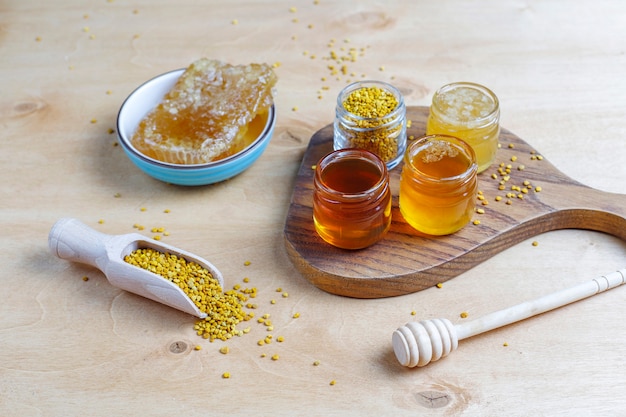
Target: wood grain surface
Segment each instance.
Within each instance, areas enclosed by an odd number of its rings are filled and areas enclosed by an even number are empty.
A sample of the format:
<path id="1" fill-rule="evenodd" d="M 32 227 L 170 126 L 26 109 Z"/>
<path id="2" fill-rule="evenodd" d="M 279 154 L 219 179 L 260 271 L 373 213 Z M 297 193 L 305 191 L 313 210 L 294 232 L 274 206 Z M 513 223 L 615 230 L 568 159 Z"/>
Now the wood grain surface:
<path id="1" fill-rule="evenodd" d="M 317 287 L 334 294 L 360 298 L 374 298 L 401 295 L 422 290 L 447 281 L 519 242 L 549 231 L 574 228 L 605 232 L 626 241 L 626 194 L 614 194 L 592 189 L 573 180 L 559 171 L 537 150 L 503 127 L 500 136 L 500 146 L 493 165 L 479 175 L 476 212 L 473 217 L 479 224 L 471 223 L 457 233 L 445 236 L 428 236 L 413 229 L 403 218 L 398 205 L 398 192 L 402 163 L 390 172 L 390 182 L 392 189 L 392 225 L 384 239 L 365 249 L 352 251 L 337 248 L 324 242 L 317 234 L 313 222 L 313 167 L 325 155 L 333 150 L 333 127 L 329 125 L 313 134 L 299 170 L 285 225 L 285 244 L 291 260 L 302 274 Z M 425 135 L 429 107 L 408 107 L 407 118 L 412 121 L 407 135 L 414 138 Z"/>
<path id="2" fill-rule="evenodd" d="M 626 290 L 622 287 L 581 302 L 464 341 L 454 355 L 420 369 L 403 368 L 394 358 L 390 334 L 408 321 L 442 317 L 458 324 L 625 267 L 626 247 L 617 230 L 608 233 L 574 229 L 551 231 L 517 242 L 499 242 L 503 251 L 436 287 L 396 297 L 364 299 L 336 296 L 310 283 L 293 264 L 285 247 L 284 229 L 300 166 L 312 137 L 333 121 L 336 96 L 349 81 L 366 78 L 390 82 L 401 90 L 409 107 L 427 107 L 434 91 L 446 83 L 465 80 L 485 84 L 500 97 L 503 126 L 545 157 L 563 176 L 535 179 L 545 189 L 531 200 L 559 208 L 559 178 L 568 178 L 604 193 L 626 194 L 626 77 L 626 9 L 622 0 L 469 1 L 215 0 L 148 1 L 144 0 L 6 0 L 0 4 L 0 153 L 2 172 L 0 211 L 1 290 L 0 295 L 0 415 L 4 417 L 109 416 L 469 416 L 620 416 L 626 408 L 624 385 Z M 276 93 L 277 127 L 267 150 L 250 169 L 230 180 L 207 187 L 177 187 L 149 178 L 133 165 L 116 143 L 116 115 L 123 101 L 137 86 L 157 75 L 186 66 L 202 56 L 237 64 L 273 63 L 279 79 Z M 140 233 L 206 258 L 223 273 L 226 286 L 256 287 L 256 318 L 270 313 L 273 330 L 253 320 L 242 325 L 250 332 L 225 342 L 209 342 L 195 335 L 194 317 L 113 287 L 97 269 L 55 258 L 46 247 L 49 229 L 61 217 L 72 217 L 106 234 Z M 562 202 L 594 208 L 603 201 L 600 192 L 587 196 L 582 192 Z M 517 220 L 529 215 L 520 201 L 509 208 Z M 485 217 L 482 231 L 510 219 Z M 274 337 L 270 344 L 258 345 L 269 333 Z"/>

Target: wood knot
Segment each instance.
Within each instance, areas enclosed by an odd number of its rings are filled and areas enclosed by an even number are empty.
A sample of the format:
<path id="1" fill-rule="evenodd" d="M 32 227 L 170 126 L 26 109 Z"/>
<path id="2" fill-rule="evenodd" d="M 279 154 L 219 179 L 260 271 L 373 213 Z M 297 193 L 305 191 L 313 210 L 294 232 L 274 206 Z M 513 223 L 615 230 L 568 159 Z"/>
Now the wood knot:
<path id="1" fill-rule="evenodd" d="M 23 101 L 18 103 L 13 106 L 12 117 L 25 117 L 27 116 L 43 110 L 48 106 L 44 101 L 37 100 L 32 101 Z"/>
<path id="2" fill-rule="evenodd" d="M 364 12 L 354 13 L 342 21 L 347 26 L 362 29 L 386 29 L 395 25 L 395 19 L 394 19 L 382 11 L 362 11 Z"/>
<path id="3" fill-rule="evenodd" d="M 171 343 L 169 347 L 170 352 L 175 354 L 179 354 L 184 352 L 188 350 L 188 345 L 186 342 L 182 341 L 176 341 L 172 343 Z"/>
<path id="4" fill-rule="evenodd" d="M 445 393 L 437 391 L 423 391 L 415 394 L 415 398 L 418 403 L 423 407 L 432 409 L 437 408 L 441 408 L 446 406 L 450 403 L 451 399 L 449 395 Z"/>

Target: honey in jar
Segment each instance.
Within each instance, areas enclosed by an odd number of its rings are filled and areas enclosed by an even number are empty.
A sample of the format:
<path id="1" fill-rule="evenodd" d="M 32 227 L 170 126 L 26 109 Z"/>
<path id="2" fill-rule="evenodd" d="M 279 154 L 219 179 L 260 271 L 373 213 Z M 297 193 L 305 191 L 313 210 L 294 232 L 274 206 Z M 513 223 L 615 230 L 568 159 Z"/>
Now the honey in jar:
<path id="1" fill-rule="evenodd" d="M 445 135 L 433 135 L 420 138 L 411 143 L 405 155 L 400 181 L 399 204 L 400 212 L 408 223 L 418 231 L 431 235 L 444 235 L 453 233 L 461 229 L 470 221 L 474 211 L 477 188 L 477 166 L 473 149 L 465 142 L 457 138 Z"/>
<path id="2" fill-rule="evenodd" d="M 488 168 L 494 161 L 498 147 L 498 139 L 500 131 L 499 121 L 500 117 L 499 102 L 497 96 L 489 89 L 479 84 L 464 82 L 458 82 L 443 86 L 434 94 L 427 123 L 427 135 L 440 134 L 450 135 L 461 139 L 470 144 L 476 155 L 479 173 Z"/>
<path id="3" fill-rule="evenodd" d="M 330 244 L 343 249 L 362 249 L 375 243 L 387 233 L 391 223 L 391 196 L 387 166 L 380 158 L 371 152 L 361 149 L 341 149 L 330 153 L 321 159 L 317 164 L 314 177 L 313 216 L 316 231 L 323 240 Z"/>

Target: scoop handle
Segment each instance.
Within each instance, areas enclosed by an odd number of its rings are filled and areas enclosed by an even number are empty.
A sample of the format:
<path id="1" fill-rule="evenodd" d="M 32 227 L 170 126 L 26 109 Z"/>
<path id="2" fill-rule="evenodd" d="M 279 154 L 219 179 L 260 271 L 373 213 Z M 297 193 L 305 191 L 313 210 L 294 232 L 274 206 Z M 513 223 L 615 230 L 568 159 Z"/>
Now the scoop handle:
<path id="1" fill-rule="evenodd" d="M 48 238 L 48 245 L 51 252 L 59 258 L 89 265 L 102 270 L 108 258 L 106 243 L 112 236 L 97 231 L 93 229 L 74 218 L 60 218 L 53 226 L 50 231 Z"/>

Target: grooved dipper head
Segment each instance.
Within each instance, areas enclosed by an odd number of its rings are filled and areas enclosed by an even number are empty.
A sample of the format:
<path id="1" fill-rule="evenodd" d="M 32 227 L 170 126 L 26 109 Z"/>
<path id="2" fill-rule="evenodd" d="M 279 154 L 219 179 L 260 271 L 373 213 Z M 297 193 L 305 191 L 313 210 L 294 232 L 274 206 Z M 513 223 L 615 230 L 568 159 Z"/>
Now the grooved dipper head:
<path id="1" fill-rule="evenodd" d="M 401 365 L 409 367 L 424 366 L 445 356 L 458 347 L 458 339 L 455 327 L 448 319 L 433 319 L 417 322 L 411 322 L 397 329 L 392 335 L 392 343 L 395 355 Z"/>

